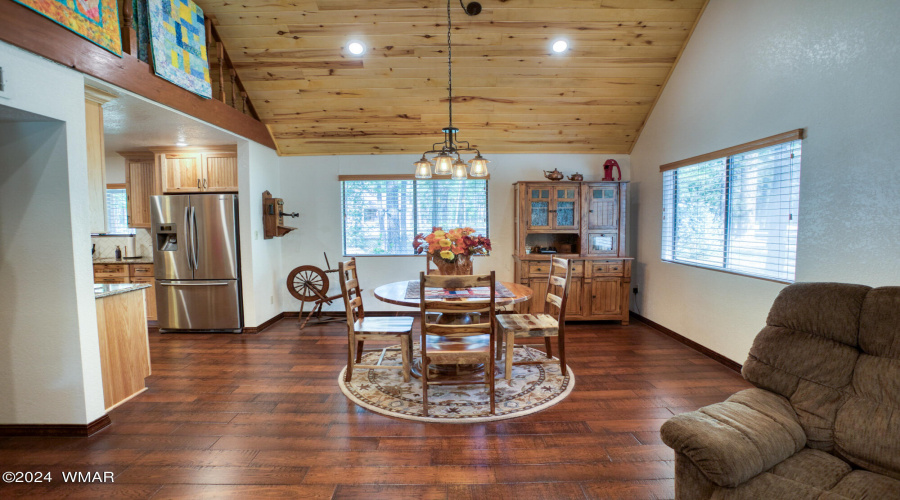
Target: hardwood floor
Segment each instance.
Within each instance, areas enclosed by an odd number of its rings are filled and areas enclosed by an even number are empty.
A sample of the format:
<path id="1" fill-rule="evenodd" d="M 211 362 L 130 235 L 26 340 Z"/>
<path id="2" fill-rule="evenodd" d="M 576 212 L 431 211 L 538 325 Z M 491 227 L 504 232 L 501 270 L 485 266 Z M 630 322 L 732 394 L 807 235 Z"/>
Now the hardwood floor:
<path id="1" fill-rule="evenodd" d="M 146 392 L 111 412 L 112 426 L 89 438 L 0 438 L 0 471 L 50 471 L 50 484 L 0 484 L 1 498 L 253 498 L 257 497 L 394 499 L 673 498 L 673 452 L 660 442 L 657 429 L 669 416 L 726 399 L 729 394 L 751 386 L 736 373 L 638 322 L 628 326 L 588 323 L 567 326 L 569 363 L 576 375 L 576 388 L 565 401 L 545 411 L 516 419 L 480 424 L 428 424 L 392 419 L 358 408 L 341 394 L 336 379 L 346 360 L 346 332 L 341 324 L 313 326 L 299 333 L 295 318 L 286 318 L 258 335 L 150 335 L 153 374 Z M 63 483 L 62 472 L 113 472 L 114 484 Z"/>

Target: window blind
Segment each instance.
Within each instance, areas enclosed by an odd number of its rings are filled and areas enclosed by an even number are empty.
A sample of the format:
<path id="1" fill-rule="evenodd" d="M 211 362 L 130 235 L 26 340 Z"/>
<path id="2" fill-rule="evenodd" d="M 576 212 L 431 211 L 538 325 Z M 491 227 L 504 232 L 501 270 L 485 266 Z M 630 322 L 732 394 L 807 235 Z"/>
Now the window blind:
<path id="1" fill-rule="evenodd" d="M 661 256 L 662 260 L 719 269 L 742 274 L 788 282 L 794 282 L 797 240 L 801 151 L 801 140 L 798 139 L 663 171 L 663 214 Z"/>
<path id="2" fill-rule="evenodd" d="M 127 194 L 125 189 L 106 189 L 107 207 L 107 214 L 108 230 L 107 234 L 115 234 L 128 235 L 135 234 L 135 229 L 128 227 L 127 210 Z"/>
<path id="3" fill-rule="evenodd" d="M 430 233 L 433 227 L 448 229 L 459 227 L 471 227 L 479 234 L 488 235 L 488 211 L 487 180 L 481 179 L 455 180 L 443 179 L 425 180 L 381 179 L 342 180 L 342 202 L 344 255 L 351 256 L 378 255 L 413 255 L 412 241 L 417 233 Z"/>

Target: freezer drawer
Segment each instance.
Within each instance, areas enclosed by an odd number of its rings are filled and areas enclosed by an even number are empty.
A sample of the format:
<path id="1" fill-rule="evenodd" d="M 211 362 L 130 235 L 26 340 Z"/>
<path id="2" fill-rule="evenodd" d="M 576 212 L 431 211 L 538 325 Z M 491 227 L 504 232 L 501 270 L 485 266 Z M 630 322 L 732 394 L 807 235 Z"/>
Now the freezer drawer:
<path id="1" fill-rule="evenodd" d="M 239 286 L 239 280 L 158 280 L 156 289 L 159 327 L 162 332 L 182 330 L 230 332 L 240 332 L 242 328 Z"/>

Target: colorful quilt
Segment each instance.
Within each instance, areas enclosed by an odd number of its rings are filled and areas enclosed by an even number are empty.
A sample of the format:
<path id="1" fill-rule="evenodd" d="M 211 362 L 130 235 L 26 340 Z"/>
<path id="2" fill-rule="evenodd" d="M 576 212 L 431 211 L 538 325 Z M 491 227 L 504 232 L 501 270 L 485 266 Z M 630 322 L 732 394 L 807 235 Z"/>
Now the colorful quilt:
<path id="1" fill-rule="evenodd" d="M 211 85 L 206 47 L 206 41 L 203 11 L 192 0 L 149 0 L 148 4 L 150 21 L 152 53 L 155 73 L 165 79 L 205 98 L 212 98 Z"/>
<path id="2" fill-rule="evenodd" d="M 113 0 L 13 0 L 50 19 L 120 57 L 122 53 L 121 38 L 117 1 Z"/>

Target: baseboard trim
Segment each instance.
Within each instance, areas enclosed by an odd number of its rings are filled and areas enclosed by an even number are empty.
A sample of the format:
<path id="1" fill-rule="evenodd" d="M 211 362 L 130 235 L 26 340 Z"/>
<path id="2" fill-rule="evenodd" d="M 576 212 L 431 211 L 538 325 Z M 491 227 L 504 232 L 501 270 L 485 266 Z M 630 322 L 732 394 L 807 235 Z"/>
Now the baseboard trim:
<path id="1" fill-rule="evenodd" d="M 241 333 L 250 334 L 256 334 L 261 332 L 272 326 L 276 322 L 284 318 L 286 314 L 285 312 L 281 312 L 268 320 L 262 323 L 256 327 L 244 327 Z"/>
<path id="2" fill-rule="evenodd" d="M 634 312 L 629 313 L 635 319 L 687 346 L 718 362 L 724 366 L 736 372 L 741 373 L 742 365 L 704 346 L 681 335 L 665 327 Z"/>
<path id="3" fill-rule="evenodd" d="M 88 437 L 111 425 L 111 420 L 107 413 L 94 421 L 87 424 L 0 424 L 0 437 Z"/>

